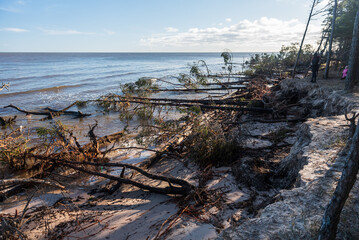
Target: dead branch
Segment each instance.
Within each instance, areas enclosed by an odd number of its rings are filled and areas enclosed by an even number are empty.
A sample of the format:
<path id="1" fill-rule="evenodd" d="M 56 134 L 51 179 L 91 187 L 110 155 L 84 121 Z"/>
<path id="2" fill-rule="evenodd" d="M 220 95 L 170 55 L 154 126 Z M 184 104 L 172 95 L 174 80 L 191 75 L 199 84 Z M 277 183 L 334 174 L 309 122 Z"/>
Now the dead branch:
<path id="1" fill-rule="evenodd" d="M 63 189 L 65 189 L 66 188 L 62 185 L 56 182 L 49 180 L 40 179 L 26 178 L 12 178 L 10 179 L 0 179 L 0 186 L 6 186 L 16 184 L 26 184 L 31 183 L 44 184 L 56 187 Z"/>
<path id="2" fill-rule="evenodd" d="M 193 104 L 177 103 L 173 103 L 169 102 L 165 103 L 151 102 L 140 101 L 132 100 L 114 100 L 111 102 L 128 102 L 142 104 L 154 105 L 163 106 L 169 106 L 184 107 L 188 108 L 189 107 L 197 107 L 201 109 L 202 110 L 208 109 L 213 110 L 221 110 L 234 111 L 251 112 L 268 113 L 272 113 L 273 111 L 274 110 L 268 108 L 250 107 L 244 107 L 238 106 L 240 107 L 232 106 L 224 106 L 204 105 Z M 103 100 L 98 100 L 101 101 Z"/>
<path id="3" fill-rule="evenodd" d="M 225 82 L 215 82 L 203 84 L 203 85 L 207 86 L 216 85 L 227 85 L 225 86 L 231 85 L 235 85 L 242 84 L 248 81 L 249 79 L 247 78 L 242 80 L 237 81 Z"/>
<path id="4" fill-rule="evenodd" d="M 348 117 L 347 110 L 345 110 L 345 116 L 346 120 L 350 122 L 349 133 L 349 137 L 352 138 L 354 134 L 356 127 L 356 122 L 355 124 L 357 117 L 358 119 L 359 113 L 352 113 L 352 117 L 350 118 Z"/>
<path id="5" fill-rule="evenodd" d="M 91 116 L 91 114 L 82 113 L 81 111 L 69 111 L 59 110 L 55 110 L 50 108 L 46 108 L 44 109 L 48 111 L 52 114 L 55 114 L 56 116 L 63 115 L 68 115 L 75 116 L 77 118 L 82 118 L 87 116 Z"/>
<path id="6" fill-rule="evenodd" d="M 163 194 L 176 194 L 185 195 L 189 194 L 194 187 L 186 181 L 180 179 L 151 174 L 141 169 L 134 166 L 128 164 L 114 163 L 102 163 L 80 162 L 73 162 L 67 161 L 57 160 L 57 163 L 74 169 L 85 173 L 106 178 L 117 182 L 123 184 L 129 184 L 137 187 L 143 189 L 147 190 L 151 192 Z M 169 183 L 169 187 L 161 188 L 157 187 L 153 187 L 125 178 L 117 177 L 112 175 L 91 171 L 84 168 L 78 167 L 72 164 L 79 165 L 106 166 L 125 167 L 135 170 L 139 172 L 145 176 L 151 179 L 165 181 Z M 182 187 L 176 187 L 172 185 L 172 183 L 176 184 Z"/>
<path id="7" fill-rule="evenodd" d="M 176 222 L 182 215 L 183 213 L 187 211 L 188 207 L 187 205 L 183 210 L 180 210 L 176 213 L 172 215 L 163 222 L 158 232 L 154 238 L 154 240 L 158 240 L 158 239 L 169 231 L 169 230 Z M 168 224 L 167 228 L 163 231 L 162 232 L 163 227 L 167 224 L 168 222 Z"/>
<path id="8" fill-rule="evenodd" d="M 32 182 L 22 182 L 24 183 L 15 184 L 15 186 L 11 186 L 9 189 L 0 192 L 0 202 L 2 202 L 6 200 L 8 198 L 16 194 L 21 192 L 28 187 L 31 186 Z M 53 165 L 50 165 L 43 169 L 41 172 L 34 175 L 29 178 L 30 179 L 36 179 L 36 180 L 44 177 L 47 173 L 51 172 L 51 169 L 53 169 Z"/>
<path id="9" fill-rule="evenodd" d="M 49 108 L 44 109 L 47 111 L 42 112 L 28 111 L 21 109 L 18 107 L 11 104 L 3 108 L 13 108 L 19 111 L 28 115 L 42 115 L 47 116 L 51 119 L 53 115 L 57 116 L 64 115 L 70 115 L 74 116 L 78 118 L 87 117 L 85 116 L 89 116 L 92 114 L 85 114 L 80 111 L 64 111 L 62 110 L 60 111 Z"/>
<path id="10" fill-rule="evenodd" d="M 82 162 L 68 161 L 60 159 L 50 157 L 40 156 L 33 156 L 33 157 L 44 160 L 48 160 L 62 165 L 87 165 L 96 166 L 117 167 L 123 167 L 134 170 L 151 179 L 163 181 L 165 181 L 172 184 L 177 184 L 185 188 L 189 189 L 193 187 L 191 184 L 184 180 L 176 178 L 163 176 L 149 173 L 144 170 L 141 168 L 134 166 L 130 164 L 118 163 L 113 163 L 91 162 Z M 116 178 L 111 180 L 116 180 L 117 182 Z"/>
<path id="11" fill-rule="evenodd" d="M 243 75 L 229 74 L 211 74 L 203 76 L 205 77 L 209 77 L 214 78 L 212 77 L 219 78 L 235 78 L 246 79 L 250 79 L 247 77 L 243 77 Z"/>
<path id="12" fill-rule="evenodd" d="M 13 125 L 11 124 L 15 123 L 15 119 L 18 117 L 16 116 L 7 118 L 0 117 L 0 126 Z"/>
<path id="13" fill-rule="evenodd" d="M 288 122 L 294 122 L 292 123 L 300 122 L 304 122 L 307 120 L 304 118 L 299 118 L 295 119 L 275 119 L 271 120 L 259 119 L 251 119 L 239 121 L 233 122 L 225 122 L 222 124 L 241 124 L 249 122 L 253 122 L 268 123 Z"/>
<path id="14" fill-rule="evenodd" d="M 237 87 L 214 88 L 194 88 L 176 89 L 161 89 L 149 90 L 147 91 L 164 92 L 187 92 L 192 91 L 196 92 L 203 91 L 209 91 L 226 90 L 236 90 L 246 88 L 246 86 L 239 86 Z M 143 90 L 146 91 L 148 90 Z"/>
<path id="15" fill-rule="evenodd" d="M 6 83 L 2 83 L 1 88 L 0 86 L 0 91 L 4 89 L 10 90 L 9 89 L 10 83 L 4 84 Z"/>
<path id="16" fill-rule="evenodd" d="M 140 100 L 146 102 L 166 102 L 185 103 L 198 103 L 207 105 L 214 104 L 219 105 L 217 104 L 236 105 L 241 106 L 245 106 L 249 104 L 249 102 L 259 102 L 257 101 L 240 101 L 239 99 L 235 100 L 228 99 L 220 100 L 210 99 L 212 100 L 194 99 L 179 99 L 159 98 L 154 98 L 134 97 L 126 98 L 118 96 L 121 98 L 125 101 L 130 102 L 133 100 Z"/>

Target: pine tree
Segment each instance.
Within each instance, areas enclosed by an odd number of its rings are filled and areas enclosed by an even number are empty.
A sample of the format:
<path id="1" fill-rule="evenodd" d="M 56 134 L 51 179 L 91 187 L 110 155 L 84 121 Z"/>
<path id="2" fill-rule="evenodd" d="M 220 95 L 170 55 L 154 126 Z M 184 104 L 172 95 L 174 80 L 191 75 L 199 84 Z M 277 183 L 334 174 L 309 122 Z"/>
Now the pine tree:
<path id="1" fill-rule="evenodd" d="M 346 79 L 345 90 L 348 92 L 354 91 L 353 90 L 355 83 L 359 81 L 359 6 L 358 6 L 355 20 L 353 30 L 352 40 L 350 53 L 349 56 L 349 63 L 348 65 L 349 67 Z"/>

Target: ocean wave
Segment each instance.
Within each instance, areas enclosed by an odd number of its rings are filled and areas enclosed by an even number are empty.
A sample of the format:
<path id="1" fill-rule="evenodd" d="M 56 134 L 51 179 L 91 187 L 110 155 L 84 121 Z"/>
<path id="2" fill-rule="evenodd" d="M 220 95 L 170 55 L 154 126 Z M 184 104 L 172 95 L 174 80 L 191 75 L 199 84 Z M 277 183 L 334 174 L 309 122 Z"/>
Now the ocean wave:
<path id="1" fill-rule="evenodd" d="M 78 84 L 76 85 L 69 85 L 57 86 L 46 88 L 29 90 L 27 91 L 17 92 L 13 92 L 9 93 L 3 92 L 0 93 L 0 98 L 8 97 L 13 96 L 30 94 L 35 93 L 52 92 L 56 92 L 65 89 L 82 87 L 86 84 Z"/>
<path id="2" fill-rule="evenodd" d="M 3 79 L 1 80 L 7 82 L 16 81 L 26 80 L 41 79 L 47 79 L 51 78 L 64 77 L 77 76 L 80 74 L 76 73 L 72 73 L 70 74 L 53 74 L 38 76 L 32 76 L 12 78 Z"/>
<path id="3" fill-rule="evenodd" d="M 124 73 L 118 74 L 114 74 L 106 76 L 100 77 L 95 78 L 97 79 L 107 79 L 111 78 L 122 77 L 132 75 L 141 75 L 150 73 L 152 74 L 154 73 L 167 72 L 174 69 L 166 68 L 164 69 L 159 69 L 144 71 L 137 71 Z"/>

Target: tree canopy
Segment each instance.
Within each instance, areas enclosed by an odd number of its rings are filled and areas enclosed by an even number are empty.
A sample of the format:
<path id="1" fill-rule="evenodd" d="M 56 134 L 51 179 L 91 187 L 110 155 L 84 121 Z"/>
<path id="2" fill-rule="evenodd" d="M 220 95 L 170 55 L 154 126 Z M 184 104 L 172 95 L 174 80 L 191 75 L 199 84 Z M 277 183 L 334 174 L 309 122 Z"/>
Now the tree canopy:
<path id="1" fill-rule="evenodd" d="M 341 62 L 343 66 L 348 64 L 349 56 L 350 49 L 351 45 L 353 31 L 353 27 L 357 9 L 359 4 L 357 0 L 342 0 L 338 1 L 337 12 L 337 16 L 335 24 L 334 41 L 333 45 L 334 49 L 335 57 Z M 329 6 L 327 16 L 324 21 L 324 25 L 323 32 L 328 30 L 328 26 L 330 26 L 332 18 L 332 7 Z"/>

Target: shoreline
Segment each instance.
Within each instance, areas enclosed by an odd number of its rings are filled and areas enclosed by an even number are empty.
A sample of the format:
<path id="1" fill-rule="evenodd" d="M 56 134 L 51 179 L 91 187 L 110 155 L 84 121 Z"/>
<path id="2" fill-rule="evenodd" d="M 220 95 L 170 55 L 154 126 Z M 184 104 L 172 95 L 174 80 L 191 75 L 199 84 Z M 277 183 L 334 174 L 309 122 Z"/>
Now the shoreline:
<path id="1" fill-rule="evenodd" d="M 48 219 L 51 226 L 55 227 L 53 220 L 60 220 L 65 223 L 61 229 L 74 237 L 92 236 L 93 239 L 135 239 L 142 238 L 157 239 L 156 235 L 163 239 L 189 239 L 198 238 L 219 239 L 236 238 L 243 239 L 256 233 L 259 238 L 265 236 L 261 233 L 267 230 L 268 237 L 277 236 L 297 236 L 297 232 L 292 227 L 287 228 L 287 223 L 303 225 L 303 219 L 295 216 L 305 210 L 296 209 L 291 217 L 292 221 L 288 222 L 283 204 L 300 206 L 306 209 L 316 196 L 318 181 L 325 172 L 316 173 L 316 169 L 322 168 L 326 169 L 327 163 L 325 159 L 330 158 L 333 163 L 341 148 L 340 144 L 330 150 L 326 147 L 336 142 L 336 135 L 329 132 L 334 130 L 338 136 L 345 134 L 345 121 L 343 116 L 331 117 L 335 111 L 342 109 L 340 104 L 333 108 L 327 108 L 328 117 L 322 117 L 309 119 L 302 124 L 297 125 L 297 138 L 313 135 L 309 141 L 295 140 L 294 135 L 287 136 L 287 141 L 294 145 L 289 152 L 282 156 L 277 153 L 278 161 L 282 162 L 281 158 L 291 159 L 287 156 L 299 154 L 292 149 L 309 149 L 298 144 L 308 144 L 319 155 L 303 165 L 303 169 L 298 169 L 303 183 L 289 190 L 271 191 L 272 190 L 261 191 L 255 190 L 256 196 L 252 191 L 260 185 L 249 188 L 243 182 L 238 185 L 238 178 L 235 174 L 241 167 L 236 170 L 231 167 L 210 168 L 212 178 L 205 184 L 209 190 L 222 189 L 225 193 L 225 202 L 217 206 L 213 206 L 195 217 L 189 212 L 178 212 L 184 210 L 177 207 L 176 198 L 150 193 L 131 186 L 124 186 L 113 195 L 103 196 L 96 194 L 81 193 L 53 194 L 51 198 L 46 197 L 34 203 L 47 201 L 48 206 L 56 217 L 52 220 Z M 201 170 L 186 158 L 180 160 L 169 158 L 165 158 L 150 168 L 150 172 L 179 177 L 197 186 L 197 176 Z M 324 95 L 320 89 L 303 80 L 299 83 L 290 85 L 290 80 L 283 80 L 288 82 L 289 89 L 306 89 L 313 92 L 310 96 L 317 96 L 317 100 L 308 99 L 308 103 L 315 104 L 325 96 L 335 101 L 341 97 L 336 93 Z M 261 123 L 249 123 L 247 130 L 254 136 L 260 136 L 284 127 L 280 124 L 276 125 Z M 309 212 L 313 221 L 309 221 L 305 228 L 305 234 L 314 234 L 321 219 L 321 207 L 316 216 Z M 86 228 L 86 232 L 68 224 L 75 218 L 82 218 L 87 214 L 101 223 L 93 225 L 88 220 L 84 220 L 82 228 Z M 253 141 L 253 137 L 248 139 L 247 147 L 252 148 L 255 152 L 266 147 L 267 140 L 259 138 Z M 283 215 L 285 221 L 280 223 L 281 227 L 269 223 L 264 226 L 272 226 L 269 230 L 263 227 L 263 221 L 270 221 L 274 218 L 281 219 Z M 300 199 L 295 196 L 302 190 L 306 200 L 302 203 L 294 203 Z M 80 214 L 70 215 L 66 214 L 75 206 L 80 209 Z M 62 201 L 60 209 L 55 203 L 63 197 L 72 201 L 68 202 Z M 167 219 L 174 226 L 160 228 Z M 107 183 L 101 181 L 93 183 L 96 188 Z M 248 206 L 258 209 L 256 215 L 250 212 Z M 321 204 L 326 204 L 329 194 L 321 200 Z M 346 99 L 342 104 L 347 105 L 351 99 Z M 313 114 L 323 114 L 317 111 L 313 108 Z M 257 178 L 249 174 L 246 179 Z M 30 224 L 27 228 L 35 228 L 39 228 Z M 340 172 L 340 163 L 335 171 Z M 53 230 L 46 234 L 56 234 Z M 19 206 L 8 211 L 15 211 Z M 32 237 L 45 236 L 36 234 Z M 330 187 L 324 191 L 332 191 Z M 122 235 L 125 231 L 129 235 Z M 355 191 L 359 189 L 358 183 Z M 307 152 L 300 155 L 306 156 Z"/>

